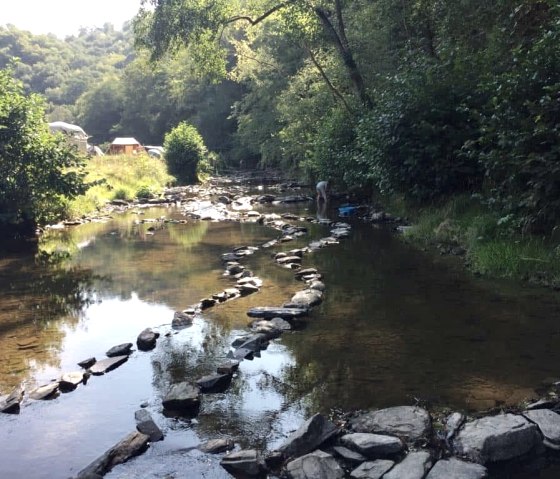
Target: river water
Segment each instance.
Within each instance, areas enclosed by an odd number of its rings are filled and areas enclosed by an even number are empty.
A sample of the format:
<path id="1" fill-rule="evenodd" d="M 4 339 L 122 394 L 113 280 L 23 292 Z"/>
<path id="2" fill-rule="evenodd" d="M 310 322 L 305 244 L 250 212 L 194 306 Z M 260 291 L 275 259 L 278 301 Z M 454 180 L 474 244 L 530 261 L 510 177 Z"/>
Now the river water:
<path id="1" fill-rule="evenodd" d="M 227 355 L 232 341 L 247 330 L 247 310 L 254 306 L 279 306 L 301 287 L 290 270 L 279 267 L 270 259 L 271 250 L 261 249 L 243 263 L 265 282 L 259 293 L 218 305 L 197 318 L 192 327 L 167 335 L 174 313 L 230 286 L 219 257 L 239 245 L 260 245 L 278 236 L 278 231 L 252 223 L 139 223 L 139 219 L 160 218 L 183 219 L 174 208 L 160 208 L 122 214 L 105 223 L 93 223 L 51 234 L 42 241 L 50 262 L 23 255 L 5 255 L 0 261 L 0 396 L 22 383 L 27 391 L 77 369 L 77 362 L 92 356 L 102 359 L 110 346 L 134 341 L 146 326 L 162 332 L 155 351 L 134 353 L 123 366 L 51 401 L 24 400 L 20 414 L 0 416 L 0 478 L 50 479 L 71 477 L 135 428 L 134 413 L 143 403 L 166 434 L 165 441 L 153 444 L 145 454 L 107 474 L 108 478 L 196 477 L 217 478 L 230 477 L 218 466 L 218 458 L 210 458 L 194 449 L 201 442 L 223 436 L 233 437 L 240 446 L 272 449 L 312 413 L 414 404 L 472 412 L 533 399 L 544 383 L 560 376 L 560 294 L 547 290 L 471 277 L 455 260 L 426 254 L 402 242 L 390 229 L 354 222 L 352 237 L 304 257 L 304 267 L 315 266 L 323 273 L 327 287 L 324 303 L 313 310 L 303 329 L 283 335 L 252 361 L 244 361 L 228 392 L 205 396 L 199 416 L 191 420 L 163 416 L 160 401 L 172 383 L 210 373 Z M 271 249 L 275 252 L 302 246 L 328 233 L 326 225 L 304 223 L 309 227 L 309 236 Z M 560 469 L 550 468 L 540 472 L 496 471 L 492 478 L 560 477 Z M 315 215 L 313 203 L 287 208 L 304 216 Z"/>

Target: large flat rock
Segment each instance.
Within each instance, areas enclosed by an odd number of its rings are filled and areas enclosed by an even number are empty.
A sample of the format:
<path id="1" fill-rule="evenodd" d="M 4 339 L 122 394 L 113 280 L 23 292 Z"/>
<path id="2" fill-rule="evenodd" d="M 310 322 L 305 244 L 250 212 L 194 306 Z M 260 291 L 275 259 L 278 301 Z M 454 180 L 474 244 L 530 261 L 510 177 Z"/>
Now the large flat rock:
<path id="1" fill-rule="evenodd" d="M 415 442 L 429 435 L 431 431 L 431 419 L 429 413 L 425 410 L 419 407 L 407 406 L 400 406 L 368 412 L 353 419 L 350 424 L 353 430 L 357 432 L 369 433 L 386 434 L 396 436 L 408 442 Z"/>
<path id="2" fill-rule="evenodd" d="M 345 446 L 369 458 L 380 458 L 401 452 L 405 446 L 400 439 L 396 437 L 384 435 L 367 433 L 354 433 L 352 434 L 347 434 L 341 438 L 341 443 Z"/>
<path id="3" fill-rule="evenodd" d="M 394 462 L 390 460 L 378 460 L 374 461 L 368 461 L 363 463 L 358 467 L 351 472 L 350 477 L 354 479 L 379 479 L 386 476 L 383 475 L 392 468 L 394 464 Z"/>
<path id="4" fill-rule="evenodd" d="M 450 458 L 450 459 L 438 461 L 429 473 L 426 479 L 483 479 L 488 477 L 488 472 L 486 468 L 478 464 L 475 464 L 462 461 L 455 458 Z"/>
<path id="5" fill-rule="evenodd" d="M 90 372 L 94 375 L 102 375 L 118 367 L 128 360 L 128 355 L 124 355 L 120 356 L 112 357 L 98 361 L 90 368 Z"/>
<path id="6" fill-rule="evenodd" d="M 223 468 L 235 477 L 257 477 L 261 475 L 263 471 L 264 465 L 263 461 L 259 454 L 256 450 L 240 450 L 224 456 L 220 463 Z"/>
<path id="7" fill-rule="evenodd" d="M 453 443 L 457 455 L 462 456 L 471 461 L 482 464 L 512 459 L 520 456 L 528 452 L 542 442 L 537 426 L 521 416 L 509 414 L 486 417 L 465 424 L 454 439 Z"/>
<path id="8" fill-rule="evenodd" d="M 164 408 L 173 411 L 189 411 L 189 412 L 197 410 L 200 405 L 200 399 L 201 393 L 200 388 L 187 382 L 182 382 L 172 386 L 162 402 Z"/>

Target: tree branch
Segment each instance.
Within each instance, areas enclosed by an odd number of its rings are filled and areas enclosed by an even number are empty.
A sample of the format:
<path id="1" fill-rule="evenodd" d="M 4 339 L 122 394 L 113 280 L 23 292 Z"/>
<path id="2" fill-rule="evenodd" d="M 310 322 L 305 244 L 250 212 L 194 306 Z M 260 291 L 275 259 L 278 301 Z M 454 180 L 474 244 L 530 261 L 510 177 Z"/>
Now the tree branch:
<path id="1" fill-rule="evenodd" d="M 258 17 L 254 19 L 251 17 L 242 15 L 233 17 L 226 20 L 226 24 L 234 23 L 241 20 L 246 21 L 254 26 L 261 22 L 270 16 L 274 13 L 284 8 L 296 0 L 289 0 L 279 4 L 275 6 Z"/>

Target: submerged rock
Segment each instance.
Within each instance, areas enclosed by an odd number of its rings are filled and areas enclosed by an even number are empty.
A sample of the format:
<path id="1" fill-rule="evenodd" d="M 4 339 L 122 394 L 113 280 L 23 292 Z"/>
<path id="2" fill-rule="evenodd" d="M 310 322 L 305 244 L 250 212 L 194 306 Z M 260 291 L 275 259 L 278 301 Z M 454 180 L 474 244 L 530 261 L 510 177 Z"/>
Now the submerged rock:
<path id="1" fill-rule="evenodd" d="M 150 414 L 146 409 L 140 409 L 135 412 L 135 418 L 137 430 L 143 434 L 149 436 L 150 442 L 155 442 L 163 440 L 164 436 L 163 432 L 157 425 Z"/>

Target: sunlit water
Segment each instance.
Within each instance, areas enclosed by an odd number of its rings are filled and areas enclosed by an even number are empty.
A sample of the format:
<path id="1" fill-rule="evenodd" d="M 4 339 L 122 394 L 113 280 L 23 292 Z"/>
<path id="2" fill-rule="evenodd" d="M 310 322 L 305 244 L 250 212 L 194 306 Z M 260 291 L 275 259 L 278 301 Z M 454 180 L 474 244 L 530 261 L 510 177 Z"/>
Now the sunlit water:
<path id="1" fill-rule="evenodd" d="M 218 465 L 219 458 L 206 456 L 193 449 L 201 442 L 223 436 L 233 437 L 241 447 L 274 448 L 311 413 L 339 408 L 345 411 L 417 403 L 470 411 L 511 404 L 534 397 L 543 380 L 560 376 L 560 302 L 557 293 L 469 277 L 455 262 L 425 254 L 404 244 L 387 229 L 356 223 L 351 238 L 304 257 L 304 266 L 316 266 L 324 275 L 327 288 L 324 304 L 315 309 L 303 329 L 283 336 L 252 361 L 244 361 L 228 392 L 204 396 L 201 411 L 194 421 L 164 417 L 160 402 L 171 384 L 213 372 L 229 351 L 231 342 L 245 331 L 249 319 L 245 313 L 251 306 L 279 306 L 303 285 L 294 280 L 293 273 L 272 263 L 270 253 L 303 245 L 328 233 L 327 226 L 307 224 L 311 233 L 303 239 L 267 250 L 262 249 L 243 263 L 265 282 L 259 293 L 219 305 L 195 320 L 193 326 L 167 336 L 173 314 L 232 284 L 224 276 L 220 255 L 239 245 L 260 245 L 279 235 L 275 230 L 252 223 L 214 223 L 190 221 L 186 224 L 151 224 L 135 224 L 139 219 L 165 217 L 182 219 L 174 209 L 157 209 L 120 216 L 108 223 L 89 224 L 55 235 L 44 247 L 60 254 L 71 252 L 70 258 L 57 265 L 43 266 L 32 258 L 17 256 L 0 258 L 0 394 L 6 394 L 22 382 L 28 391 L 79 368 L 76 363 L 91 356 L 101 359 L 112 345 L 134 341 L 143 328 L 151 327 L 163 333 L 154 352 L 135 352 L 123 366 L 51 401 L 24 400 L 20 415 L 0 415 L 0 478 L 64 478 L 72 476 L 136 428 L 133 415 L 143 402 L 167 436 L 138 458 L 113 470 L 108 478 L 185 477 L 229 477 Z M 315 215 L 313 204 L 295 207 L 302 216 Z M 541 475 L 506 475 L 500 477 L 557 477 L 551 469 Z"/>

